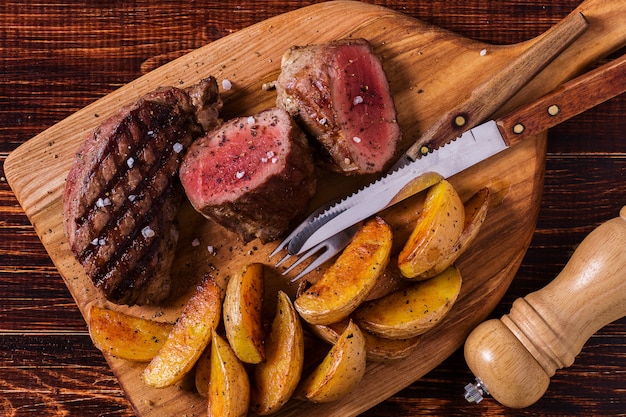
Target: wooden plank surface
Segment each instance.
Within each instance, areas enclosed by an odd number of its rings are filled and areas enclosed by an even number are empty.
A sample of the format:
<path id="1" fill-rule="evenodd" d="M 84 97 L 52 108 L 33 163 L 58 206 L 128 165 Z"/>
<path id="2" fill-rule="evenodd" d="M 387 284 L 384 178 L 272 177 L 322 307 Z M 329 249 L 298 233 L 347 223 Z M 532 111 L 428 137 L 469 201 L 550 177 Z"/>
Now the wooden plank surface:
<path id="1" fill-rule="evenodd" d="M 112 405 L 100 408 L 102 414 L 118 415 L 115 406 L 120 393 L 103 394 L 107 390 L 94 382 L 91 387 L 83 390 L 77 381 L 73 387 L 78 400 L 72 400 L 61 384 L 45 386 L 51 380 L 43 376 L 48 372 L 56 374 L 67 371 L 71 381 L 71 373 L 86 367 L 90 372 L 95 369 L 97 375 L 100 375 L 98 369 L 103 367 L 101 360 L 99 365 L 88 367 L 89 364 L 97 363 L 99 358 L 97 350 L 77 363 L 72 352 L 79 352 L 76 357 L 82 357 L 82 350 L 73 348 L 90 344 L 80 317 L 59 278 L 4 182 L 0 196 L 2 202 L 2 307 L 0 309 L 3 321 L 1 345 L 3 350 L 0 368 L 26 370 L 24 378 L 15 377 L 15 372 L 3 372 L 3 386 L 13 387 L 5 392 L 12 393 L 3 398 L 2 407 L 28 413 L 29 407 L 22 403 L 31 403 L 31 407 L 37 406 L 36 395 L 29 402 L 16 400 L 24 391 L 40 392 L 58 400 L 44 415 L 58 415 L 66 407 L 72 415 L 87 415 L 95 408 L 87 407 L 79 414 L 80 408 L 74 406 L 83 400 L 87 404 L 91 395 Z M 16 145 L 25 141 L 42 129 L 53 124 L 85 104 L 135 77 L 124 79 L 124 70 L 140 76 L 142 66 L 144 70 L 168 60 L 179 53 L 177 48 L 162 53 L 155 59 L 145 58 L 146 50 L 155 51 L 145 46 L 154 42 L 167 50 L 167 41 L 161 43 L 153 38 L 167 37 L 168 34 L 156 30 L 150 33 L 137 29 L 141 24 L 133 13 L 152 13 L 150 16 L 164 16 L 166 12 L 185 14 L 156 6 L 156 4 L 141 11 L 139 7 L 126 14 L 119 12 L 102 13 L 103 9 L 82 11 L 100 19 L 111 19 L 109 22 L 127 21 L 127 27 L 137 26 L 133 32 L 138 40 L 116 57 L 102 39 L 84 40 L 95 44 L 92 52 L 101 52 L 105 62 L 112 60 L 118 63 L 107 67 L 119 77 L 117 81 L 98 85 L 98 81 L 114 75 L 105 73 L 104 68 L 79 55 L 86 55 L 86 50 L 77 50 L 70 45 L 80 41 L 67 35 L 64 41 L 62 29 L 48 29 L 39 34 L 46 42 L 36 39 L 34 32 L 28 36 L 17 36 L 29 32 L 24 29 L 33 26 L 44 15 L 60 16 L 69 9 L 50 7 L 48 10 L 26 8 L 20 12 L 32 17 L 32 21 L 18 19 L 7 11 L 2 15 L 10 24 L 3 42 L 14 42 L 26 50 L 31 47 L 34 53 L 17 60 L 17 49 L 4 49 L 10 57 L 7 59 L 14 75 L 12 79 L 2 80 L 6 91 L 11 91 L 6 97 L 20 97 L 0 109 L 3 121 L 2 150 L 4 158 Z M 615 215 L 621 204 L 618 197 L 624 197 L 624 139 L 618 135 L 623 131 L 613 127 L 622 124 L 623 102 L 618 99 L 600 107 L 600 113 L 593 112 L 586 123 L 585 114 L 576 120 L 583 120 L 583 129 L 577 123 L 573 129 L 571 123 L 551 131 L 551 138 L 555 135 L 569 139 L 556 145 L 552 139 L 549 141 L 546 185 L 540 218 L 533 244 L 522 265 L 523 279 L 515 279 L 524 283 L 516 295 L 523 295 L 524 291 L 541 286 L 541 283 L 553 276 L 572 248 L 594 224 Z M 460 414 L 467 406 L 458 400 L 462 387 L 459 385 L 471 378 L 465 370 L 464 379 L 455 374 L 459 369 L 465 369 L 458 353 L 443 364 L 442 380 L 437 380 L 438 368 L 426 377 L 390 400 L 366 413 L 418 415 L 431 412 L 431 415 L 454 414 L 455 411 L 443 412 L 452 402 Z M 586 375 L 595 383 L 592 393 L 606 393 L 605 396 L 623 405 L 623 395 L 619 397 L 619 362 L 610 354 L 617 351 L 619 357 L 620 343 L 623 349 L 623 328 L 607 340 L 608 347 L 598 341 L 597 348 L 609 353 L 598 354 L 611 368 L 618 371 L 601 377 L 616 383 L 607 387 L 594 375 Z M 605 400 L 603 396 L 570 409 L 570 414 L 582 410 L 592 410 L 584 407 L 597 407 L 587 414 L 607 414 L 608 405 L 599 404 Z M 95 26 L 77 22 L 86 17 L 77 17 L 66 29 L 74 29 L 74 25 L 87 33 L 100 33 L 106 31 L 96 22 Z M 480 414 L 492 411 L 500 416 L 504 412 L 494 402 L 467 409 Z M 576 383 L 565 384 L 563 396 L 551 403 L 548 396 L 545 411 L 556 410 L 557 404 L 570 397 L 565 388 L 576 389 Z M 554 23 L 572 9 L 562 5 L 562 14 L 551 9 L 552 22 L 536 31 L 536 35 Z M 512 13 L 505 8 L 497 12 L 481 10 L 480 1 L 474 16 L 492 17 L 500 14 Z M 471 28 L 468 31 L 477 30 L 469 17 L 459 18 L 459 25 Z M 224 16 L 231 15 L 237 21 L 237 8 L 228 9 Z M 460 15 L 472 13 L 469 6 L 460 6 Z M 541 15 L 541 7 L 527 6 L 530 12 Z M 82 73 L 91 69 L 94 74 L 82 74 L 73 67 L 82 65 Z M 421 4 L 425 16 L 433 3 Z M 526 40 L 528 33 L 518 34 L 514 41 Z M 508 43 L 506 36 L 512 36 L 504 26 L 500 30 L 509 34 L 501 38 L 503 43 Z M 18 21 L 24 26 L 21 32 L 18 30 L 11 35 Z M 494 36 L 483 23 L 484 37 Z M 598 120 L 606 120 L 609 127 L 596 126 Z M 592 369 L 602 369 L 602 361 L 592 365 Z M 40 386 L 30 380 L 49 380 Z M 530 28 L 539 24 L 530 20 L 525 24 Z M 134 60 L 134 71 L 124 64 Z M 45 358 L 37 364 L 27 358 Z M 126 38 L 121 34 L 117 50 Z M 589 148 L 589 138 L 593 138 L 593 148 Z M 507 297 L 501 307 L 506 312 Z M 168 21 L 185 26 L 187 22 Z M 266 2 L 255 3 L 262 9 Z M 203 22 L 211 22 L 203 13 Z M 51 50 L 59 56 L 42 52 Z M 541 215 L 542 212 L 547 210 L 551 215 Z M 59 58 L 64 54 L 72 59 Z M 51 41 L 57 48 L 49 48 Z M 63 351 L 71 359 L 63 358 Z M 36 368 L 44 368 L 38 375 Z M 197 10 L 187 12 L 194 16 Z M 253 14 L 243 13 L 249 19 Z M 590 342 L 593 350 L 595 338 Z M 106 369 L 99 369 L 106 376 Z M 563 371 L 566 376 L 570 370 Z M 448 27 L 458 32 L 453 26 Z"/>

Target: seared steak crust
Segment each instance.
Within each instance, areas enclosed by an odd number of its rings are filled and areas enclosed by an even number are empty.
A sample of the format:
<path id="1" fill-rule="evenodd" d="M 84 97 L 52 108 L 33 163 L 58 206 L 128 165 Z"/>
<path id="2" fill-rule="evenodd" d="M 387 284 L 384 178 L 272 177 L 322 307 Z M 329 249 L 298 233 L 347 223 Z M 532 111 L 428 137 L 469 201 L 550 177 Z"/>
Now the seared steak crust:
<path id="1" fill-rule="evenodd" d="M 275 239 L 288 230 L 294 220 L 305 212 L 316 189 L 315 169 L 311 152 L 304 134 L 284 110 L 270 109 L 251 117 L 243 117 L 231 120 L 194 142 L 181 165 L 180 177 L 188 198 L 194 207 L 206 217 L 237 233 L 247 242 L 257 237 L 264 243 Z"/>
<path id="2" fill-rule="evenodd" d="M 168 297 L 171 289 L 170 270 L 178 234 L 174 220 L 183 193 L 177 175 L 182 157 L 195 138 L 218 123 L 218 113 L 222 105 L 214 78 L 210 77 L 185 90 L 172 87 L 158 89 L 118 112 L 93 131 L 76 154 L 74 164 L 67 178 L 63 197 L 65 230 L 71 249 L 87 274 L 108 300 L 121 304 L 141 304 L 156 303 Z"/>
<path id="3" fill-rule="evenodd" d="M 388 82 L 381 63 L 365 39 L 344 39 L 324 44 L 292 47 L 283 55 L 280 74 L 276 82 L 277 96 L 277 106 L 286 109 L 311 137 L 317 140 L 330 169 L 347 174 L 366 174 L 381 172 L 393 156 L 401 136 L 396 117 L 396 113 Z"/>

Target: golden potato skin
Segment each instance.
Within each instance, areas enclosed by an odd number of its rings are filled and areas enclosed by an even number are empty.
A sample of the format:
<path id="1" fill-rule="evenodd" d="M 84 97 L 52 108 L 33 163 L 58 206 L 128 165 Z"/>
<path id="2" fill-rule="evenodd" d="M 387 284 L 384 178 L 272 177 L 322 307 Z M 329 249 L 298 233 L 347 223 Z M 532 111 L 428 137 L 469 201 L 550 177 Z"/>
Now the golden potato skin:
<path id="1" fill-rule="evenodd" d="M 305 398 L 310 401 L 318 403 L 335 401 L 341 399 L 356 387 L 363 378 L 366 367 L 366 356 L 365 339 L 360 328 L 351 320 L 348 325 L 335 344 L 330 350 L 321 363 L 308 377 L 304 379 L 298 389 L 298 398 Z"/>
<path id="2" fill-rule="evenodd" d="M 462 280 L 458 269 L 453 266 L 445 270 L 442 274 L 422 282 L 417 282 L 406 288 L 395 292 L 376 300 L 365 303 L 356 310 L 353 316 L 355 321 L 364 329 L 382 337 L 394 339 L 404 339 L 419 336 L 434 327 L 448 312 L 452 307 L 460 292 Z"/>
<path id="3" fill-rule="evenodd" d="M 398 255 L 398 265 L 403 276 L 410 279 L 421 279 L 422 274 L 435 266 L 441 258 L 448 255 L 463 232 L 463 228 L 465 216 L 463 203 L 451 183 L 446 180 L 443 180 L 428 189 L 423 210 L 408 240 Z"/>
<path id="4" fill-rule="evenodd" d="M 264 273 L 263 264 L 255 263 L 244 267 L 240 274 L 232 277 L 228 282 L 223 307 L 223 318 L 227 339 L 238 358 L 245 363 L 256 364 L 262 362 L 265 358 L 263 323 L 262 318 L 264 283 Z"/>
<path id="5" fill-rule="evenodd" d="M 392 244 L 392 232 L 390 227 L 381 217 L 375 217 L 364 224 L 338 258 L 326 271 L 320 280 L 314 284 L 298 297 L 294 303 L 297 310 L 304 320 L 313 324 L 330 324 L 345 319 L 368 295 L 375 286 L 378 278 L 384 271 L 389 261 Z"/>
<path id="6" fill-rule="evenodd" d="M 212 347 L 208 346 L 198 359 L 195 366 L 195 383 L 197 392 L 203 397 L 208 397 L 208 389 L 210 378 L 210 372 L 211 368 L 210 364 L 211 352 L 211 348 Z"/>
<path id="7" fill-rule="evenodd" d="M 226 340 L 221 337 L 214 331 L 211 346 L 210 371 L 210 379 L 208 391 L 208 417 L 243 417 L 247 415 L 250 401 L 250 384 L 248 376 L 242 363 L 235 354 Z"/>
<path id="8" fill-rule="evenodd" d="M 155 321 L 132 316 L 124 313 L 92 305 L 89 310 L 89 332 L 95 346 L 102 351 L 118 358 L 141 362 L 148 362 L 155 356 L 166 340 L 173 325 L 169 323 Z"/>
<path id="9" fill-rule="evenodd" d="M 465 217 L 463 231 L 458 239 L 449 252 L 440 259 L 435 266 L 419 276 L 425 278 L 429 278 L 440 274 L 457 260 L 473 242 L 486 218 L 489 206 L 490 198 L 490 194 L 489 189 L 485 187 L 474 194 L 468 201 L 464 203 L 465 213 Z"/>
<path id="10" fill-rule="evenodd" d="M 172 329 L 164 345 L 142 373 L 142 378 L 147 385 L 158 388 L 170 386 L 182 379 L 191 369 L 210 342 L 214 330 L 219 323 L 221 315 L 221 290 L 211 275 L 207 275 L 203 279 L 183 310 L 181 316 Z"/>
<path id="11" fill-rule="evenodd" d="M 276 311 L 269 334 L 265 343 L 266 360 L 255 366 L 251 403 L 251 408 L 257 415 L 266 415 L 276 412 L 287 402 L 295 390 L 301 377 L 304 360 L 304 338 L 302 326 L 298 315 L 289 297 L 283 292 L 279 290 Z"/>

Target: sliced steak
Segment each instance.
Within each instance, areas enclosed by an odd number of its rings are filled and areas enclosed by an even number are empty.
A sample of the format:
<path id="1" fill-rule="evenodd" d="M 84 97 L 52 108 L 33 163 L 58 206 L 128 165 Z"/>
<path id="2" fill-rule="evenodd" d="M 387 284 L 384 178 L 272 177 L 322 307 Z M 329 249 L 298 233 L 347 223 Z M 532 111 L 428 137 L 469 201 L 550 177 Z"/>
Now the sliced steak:
<path id="1" fill-rule="evenodd" d="M 218 113 L 222 105 L 215 79 L 211 77 L 185 90 L 172 87 L 159 89 L 143 97 L 137 102 L 122 109 L 93 131 L 79 150 L 67 178 L 63 198 L 65 231 L 72 251 L 94 283 L 110 301 L 121 304 L 141 304 L 156 303 L 168 297 L 171 289 L 170 270 L 178 234 L 174 220 L 183 193 L 177 174 L 182 157 L 195 138 L 218 124 Z"/>
<path id="2" fill-rule="evenodd" d="M 270 109 L 251 117 L 242 117 L 231 120 L 194 142 L 185 157 L 180 170 L 180 177 L 187 196 L 194 207 L 206 217 L 239 234 L 246 242 L 258 237 L 264 243 L 274 240 L 286 231 L 294 220 L 306 211 L 316 188 L 315 169 L 311 151 L 304 134 L 284 110 Z"/>
<path id="3" fill-rule="evenodd" d="M 305 131 L 319 141 L 329 161 L 331 169 L 348 174 L 366 174 L 381 172 L 393 156 L 402 135 L 396 119 L 396 112 L 388 81 L 380 61 L 365 39 L 336 40 L 328 44 L 291 47 L 283 56 L 281 72 L 276 83 L 278 107 L 286 109 L 302 126 Z"/>

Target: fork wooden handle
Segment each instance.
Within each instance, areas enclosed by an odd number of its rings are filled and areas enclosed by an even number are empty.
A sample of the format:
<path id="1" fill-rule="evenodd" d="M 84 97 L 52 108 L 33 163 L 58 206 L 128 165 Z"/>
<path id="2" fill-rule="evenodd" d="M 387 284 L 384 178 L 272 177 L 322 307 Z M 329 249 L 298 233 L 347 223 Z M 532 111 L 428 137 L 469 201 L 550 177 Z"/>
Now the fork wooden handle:
<path id="1" fill-rule="evenodd" d="M 607 324 L 626 316 L 626 205 L 617 217 L 602 224 L 585 238 L 560 274 L 544 288 L 514 302 L 509 314 L 497 319 L 486 321 L 472 332 L 465 343 L 465 358 L 474 375 L 478 377 L 491 396 L 505 406 L 516 408 L 526 407 L 540 399 L 548 388 L 550 378 L 558 369 L 570 366 L 586 342 L 594 333 Z"/>

